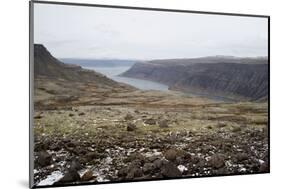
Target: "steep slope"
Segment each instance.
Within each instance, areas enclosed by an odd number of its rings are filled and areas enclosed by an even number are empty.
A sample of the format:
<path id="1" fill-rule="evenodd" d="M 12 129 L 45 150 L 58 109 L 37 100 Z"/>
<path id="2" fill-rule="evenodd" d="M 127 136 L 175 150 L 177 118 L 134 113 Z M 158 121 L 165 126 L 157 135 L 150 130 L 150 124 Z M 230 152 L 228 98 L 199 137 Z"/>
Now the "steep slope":
<path id="1" fill-rule="evenodd" d="M 105 102 L 105 97 L 117 93 L 125 93 L 136 90 L 134 88 L 125 84 L 113 81 L 105 76 L 92 70 L 84 69 L 76 65 L 65 64 L 53 57 L 43 45 L 36 45 L 34 47 L 34 104 L 35 110 L 43 110 L 66 109 L 72 108 L 79 105 L 99 104 Z"/>
<path id="2" fill-rule="evenodd" d="M 157 60 L 137 63 L 129 70 L 121 75 L 125 76 L 155 81 L 169 85 L 170 89 L 173 89 L 185 91 L 198 92 L 208 94 L 216 94 L 229 96 L 244 97 L 253 100 L 261 100 L 263 101 L 267 99 L 268 91 L 268 67 L 266 58 L 246 58 L 224 57 L 217 56 L 215 57 L 207 57 L 195 59 L 183 59 Z"/>
<path id="3" fill-rule="evenodd" d="M 58 60 L 50 54 L 50 53 L 43 45 L 39 44 L 35 44 L 34 47 L 34 74 L 35 78 L 42 77 L 42 76 L 48 78 L 62 79 L 70 81 L 85 82 L 93 82 L 101 84 L 110 85 L 116 85 L 120 84 L 108 78 L 103 75 L 92 70 L 90 70 L 82 69 L 82 67 L 77 65 L 65 64 L 62 62 Z"/>

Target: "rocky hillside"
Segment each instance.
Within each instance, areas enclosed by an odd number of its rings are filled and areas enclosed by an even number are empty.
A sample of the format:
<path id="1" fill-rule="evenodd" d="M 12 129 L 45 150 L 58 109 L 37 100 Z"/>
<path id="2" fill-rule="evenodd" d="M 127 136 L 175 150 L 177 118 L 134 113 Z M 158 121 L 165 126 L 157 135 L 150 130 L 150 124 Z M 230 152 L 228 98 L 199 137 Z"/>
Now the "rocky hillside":
<path id="1" fill-rule="evenodd" d="M 103 75 L 92 70 L 88 70 L 84 69 L 80 66 L 76 65 L 66 64 L 58 60 L 50 54 L 50 53 L 43 45 L 39 44 L 35 44 L 34 47 L 34 74 L 35 78 L 42 77 L 60 79 L 69 80 L 67 81 L 88 82 L 93 82 L 112 86 L 113 85 L 117 85 L 118 83 L 110 79 L 109 79 Z"/>
<path id="2" fill-rule="evenodd" d="M 99 73 L 92 70 L 84 69 L 80 66 L 70 64 L 66 64 L 53 57 L 43 45 L 35 44 L 34 47 L 34 104 L 36 110 L 40 110 L 61 109 L 70 108 L 75 105 L 80 104 L 91 104 L 94 99 L 102 103 L 106 96 L 115 92 L 123 92 L 134 91 L 135 88 L 125 84 L 114 81 Z"/>
<path id="3" fill-rule="evenodd" d="M 172 89 L 187 91 L 198 92 L 208 94 L 216 94 L 229 96 L 242 97 L 253 100 L 266 100 L 268 93 L 268 69 L 267 58 L 262 57 L 260 58 L 242 58 L 219 56 L 214 57 L 207 57 L 195 59 L 182 59 L 156 60 L 136 63 L 132 68 L 123 74 L 123 76 L 151 80 L 166 84 Z"/>

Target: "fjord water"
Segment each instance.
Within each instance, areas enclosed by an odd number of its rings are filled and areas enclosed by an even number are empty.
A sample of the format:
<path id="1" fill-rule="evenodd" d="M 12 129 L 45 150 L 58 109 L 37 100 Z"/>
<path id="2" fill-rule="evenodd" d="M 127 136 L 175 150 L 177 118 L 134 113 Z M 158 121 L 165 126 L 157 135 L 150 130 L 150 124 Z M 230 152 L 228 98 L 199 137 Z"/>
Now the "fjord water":
<path id="1" fill-rule="evenodd" d="M 169 91 L 168 86 L 164 84 L 159 83 L 147 80 L 132 78 L 120 76 L 120 75 L 131 68 L 131 66 L 118 66 L 102 67 L 96 66 L 90 67 L 86 66 L 88 67 L 82 67 L 87 69 L 94 70 L 97 72 L 101 73 L 109 78 L 114 80 L 118 82 L 124 83 L 135 87 L 142 90 L 152 90 L 165 91 Z M 189 92 L 184 92 L 185 95 L 190 96 L 194 96 L 206 98 L 219 102 L 235 102 L 235 100 L 233 99 L 220 96 L 213 95 L 209 95 L 198 93 L 196 93 L 191 91 Z"/>
<path id="2" fill-rule="evenodd" d="M 94 70 L 97 72 L 101 73 L 114 80 L 122 83 L 128 84 L 142 90 L 151 90 L 168 91 L 168 87 L 167 85 L 151 81 L 139 79 L 125 77 L 119 76 L 121 74 L 131 68 L 129 67 L 131 66 L 119 66 L 115 67 L 85 67 L 83 68 Z"/>

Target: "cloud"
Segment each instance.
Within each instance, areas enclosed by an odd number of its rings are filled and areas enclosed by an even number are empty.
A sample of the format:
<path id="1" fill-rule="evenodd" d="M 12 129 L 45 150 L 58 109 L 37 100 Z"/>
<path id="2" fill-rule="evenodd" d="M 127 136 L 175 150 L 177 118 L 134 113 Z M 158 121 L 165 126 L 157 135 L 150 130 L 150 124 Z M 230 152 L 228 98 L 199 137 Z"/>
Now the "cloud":
<path id="1" fill-rule="evenodd" d="M 35 32 L 34 36 L 35 42 L 45 44 L 54 56 L 58 57 L 95 58 L 117 58 L 142 59 L 183 58 L 203 56 L 218 55 L 251 56 L 263 56 L 267 55 L 267 18 L 244 17 L 200 14 L 136 10 L 73 6 L 42 4 L 35 4 L 35 27 L 34 25 Z"/>

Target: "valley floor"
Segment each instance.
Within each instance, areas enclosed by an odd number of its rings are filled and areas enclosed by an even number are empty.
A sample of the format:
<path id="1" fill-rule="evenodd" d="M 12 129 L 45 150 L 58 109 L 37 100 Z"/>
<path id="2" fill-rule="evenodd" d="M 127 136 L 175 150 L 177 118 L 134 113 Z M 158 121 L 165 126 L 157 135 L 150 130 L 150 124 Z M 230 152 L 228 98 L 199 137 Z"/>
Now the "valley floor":
<path id="1" fill-rule="evenodd" d="M 68 183 L 99 182 L 170 178 L 256 173 L 264 173 L 269 171 L 268 152 L 268 132 L 267 125 L 268 114 L 267 103 L 242 102 L 238 103 L 218 103 L 207 99 L 186 97 L 180 93 L 172 92 L 142 91 L 126 87 L 101 87 L 93 84 L 71 83 L 60 80 L 41 79 L 35 80 L 34 144 L 35 162 L 34 177 L 36 185 L 56 185 Z"/>

